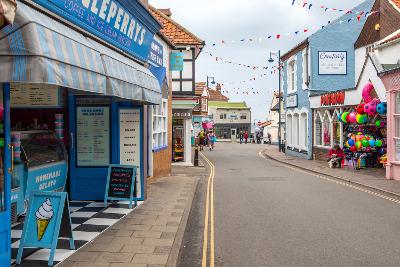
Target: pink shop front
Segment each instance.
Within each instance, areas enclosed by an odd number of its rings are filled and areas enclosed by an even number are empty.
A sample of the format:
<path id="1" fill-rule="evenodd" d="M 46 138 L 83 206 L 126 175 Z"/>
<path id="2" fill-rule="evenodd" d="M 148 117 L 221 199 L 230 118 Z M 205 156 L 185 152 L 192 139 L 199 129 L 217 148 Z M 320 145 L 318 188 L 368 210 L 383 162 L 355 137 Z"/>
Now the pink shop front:
<path id="1" fill-rule="evenodd" d="M 398 69 L 395 71 L 390 72 L 380 76 L 385 86 L 387 94 L 388 111 L 387 116 L 388 127 L 387 146 L 387 155 L 386 178 L 391 179 L 400 180 L 400 70 Z"/>

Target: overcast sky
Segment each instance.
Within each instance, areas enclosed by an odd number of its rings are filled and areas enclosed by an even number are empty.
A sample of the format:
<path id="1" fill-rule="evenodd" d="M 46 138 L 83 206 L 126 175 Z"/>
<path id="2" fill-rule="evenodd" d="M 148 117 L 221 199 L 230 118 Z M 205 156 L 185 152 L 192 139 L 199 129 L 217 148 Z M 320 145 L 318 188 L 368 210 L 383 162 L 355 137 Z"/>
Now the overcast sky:
<path id="1" fill-rule="evenodd" d="M 172 18 L 206 42 L 205 51 L 213 53 L 213 57 L 206 53 L 202 53 L 197 60 L 196 82 L 206 81 L 206 76 L 214 76 L 216 81 L 226 85 L 224 89 L 229 91 L 227 95 L 233 101 L 245 101 L 252 109 L 252 119 L 265 121 L 272 97 L 272 92 L 278 88 L 278 74 L 273 75 L 266 71 L 253 71 L 249 69 L 220 62 L 216 62 L 215 56 L 243 64 L 261 66 L 274 66 L 267 62 L 270 51 L 282 50 L 284 53 L 317 30 L 295 35 L 295 31 L 316 26 L 321 26 L 343 14 L 336 11 L 324 11 L 319 7 L 323 6 L 341 9 L 350 9 L 364 1 L 362 0 L 311 0 L 305 2 L 314 4 L 309 11 L 297 5 L 292 6 L 292 0 L 250 0 L 246 1 L 234 0 L 204 0 L 200 1 L 176 0 L 150 0 L 150 4 L 158 8 L 170 8 L 172 12 Z M 267 39 L 270 34 L 283 34 L 279 41 L 275 38 Z M 242 95 L 242 91 L 257 91 L 261 94 Z M 239 41 L 244 38 L 251 38 L 258 39 L 253 43 Z M 238 83 L 256 76 L 256 81 L 244 83 Z M 259 76 L 264 73 L 270 74 L 263 77 Z M 221 40 L 227 41 L 223 46 Z M 296 0 L 296 2 L 304 2 L 304 0 Z M 237 82 L 230 86 L 229 82 Z M 291 35 L 285 36 L 290 31 Z M 217 46 L 211 46 L 214 42 Z M 262 42 L 258 40 L 263 37 Z M 239 90 L 231 88 L 240 88 Z"/>

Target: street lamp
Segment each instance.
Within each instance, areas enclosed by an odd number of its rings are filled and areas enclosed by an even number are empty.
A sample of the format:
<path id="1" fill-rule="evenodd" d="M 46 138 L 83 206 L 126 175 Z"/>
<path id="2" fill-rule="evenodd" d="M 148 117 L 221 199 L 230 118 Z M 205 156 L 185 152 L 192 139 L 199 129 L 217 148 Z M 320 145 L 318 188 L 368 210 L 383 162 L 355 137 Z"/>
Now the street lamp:
<path id="1" fill-rule="evenodd" d="M 281 144 L 282 142 L 281 129 L 281 102 L 282 98 L 281 93 L 281 67 L 280 50 L 277 51 L 279 52 L 270 52 L 270 56 L 268 60 L 269 63 L 273 63 L 274 61 L 275 60 L 271 57 L 273 56 L 277 56 L 278 60 L 278 73 L 279 73 L 278 78 L 278 82 L 279 90 L 278 88 L 279 105 L 278 112 L 279 116 L 278 125 L 278 144 L 279 152 L 283 151 L 282 150 Z"/>
<path id="2" fill-rule="evenodd" d="M 209 88 L 209 80 L 211 79 L 212 80 L 211 83 L 212 84 L 214 85 L 216 82 L 215 81 L 215 77 L 211 77 L 207 76 L 207 88 Z"/>

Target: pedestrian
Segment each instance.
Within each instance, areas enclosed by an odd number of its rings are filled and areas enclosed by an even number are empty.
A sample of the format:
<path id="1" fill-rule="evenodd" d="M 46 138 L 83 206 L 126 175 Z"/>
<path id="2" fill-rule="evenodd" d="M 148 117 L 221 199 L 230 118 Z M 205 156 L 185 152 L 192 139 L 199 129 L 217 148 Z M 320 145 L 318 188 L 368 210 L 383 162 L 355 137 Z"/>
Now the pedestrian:
<path id="1" fill-rule="evenodd" d="M 268 131 L 267 136 L 268 140 L 268 144 L 270 144 L 271 145 L 272 143 L 271 139 L 271 135 Z"/>
<path id="2" fill-rule="evenodd" d="M 214 150 L 214 144 L 216 139 L 215 135 L 212 131 L 210 132 L 209 132 L 208 136 L 209 148 L 210 152 L 213 148 Z"/>
<path id="3" fill-rule="evenodd" d="M 248 141 L 248 133 L 246 130 L 244 133 L 244 139 L 246 145 Z"/>
<path id="4" fill-rule="evenodd" d="M 198 136 L 199 140 L 200 151 L 204 150 L 203 149 L 204 141 L 205 138 L 205 134 L 203 130 L 200 131 Z"/>
<path id="5" fill-rule="evenodd" d="M 243 140 L 244 136 L 243 131 L 240 131 L 239 135 L 240 143 L 241 145 L 243 142 Z"/>

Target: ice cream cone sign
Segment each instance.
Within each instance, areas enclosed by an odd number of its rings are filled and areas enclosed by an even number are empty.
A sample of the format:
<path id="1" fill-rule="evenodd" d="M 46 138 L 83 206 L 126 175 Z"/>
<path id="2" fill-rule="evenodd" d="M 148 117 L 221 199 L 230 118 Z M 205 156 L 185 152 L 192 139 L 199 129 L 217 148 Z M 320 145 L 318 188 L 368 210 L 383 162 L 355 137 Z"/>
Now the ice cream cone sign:
<path id="1" fill-rule="evenodd" d="M 46 198 L 46 199 L 35 213 L 36 218 L 38 241 L 40 241 L 43 237 L 50 222 L 53 217 L 54 213 L 53 209 L 52 204 L 49 198 Z"/>

